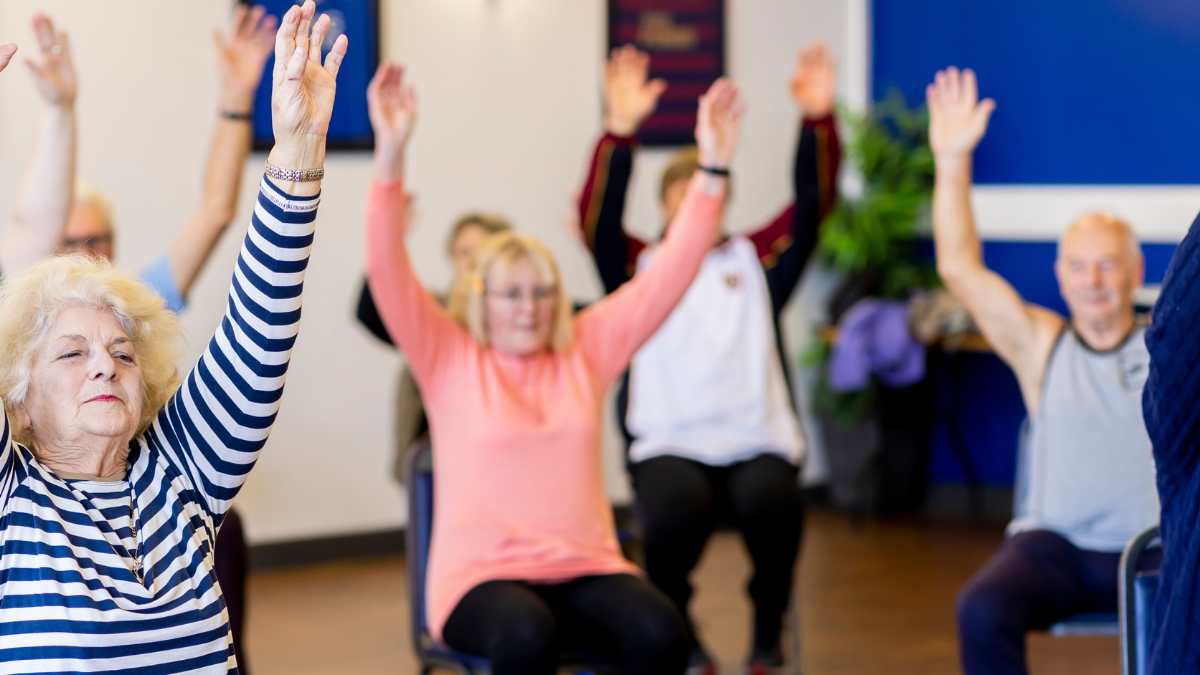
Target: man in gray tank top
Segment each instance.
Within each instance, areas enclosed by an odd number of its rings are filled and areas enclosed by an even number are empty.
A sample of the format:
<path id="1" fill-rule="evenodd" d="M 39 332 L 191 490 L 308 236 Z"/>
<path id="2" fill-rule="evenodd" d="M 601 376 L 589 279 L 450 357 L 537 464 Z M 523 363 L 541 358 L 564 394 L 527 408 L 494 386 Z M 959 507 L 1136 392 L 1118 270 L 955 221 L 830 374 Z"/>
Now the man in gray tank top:
<path id="1" fill-rule="evenodd" d="M 1026 673 L 1024 635 L 1079 613 L 1113 611 L 1117 609 L 1117 574 L 1120 552 L 1128 539 L 1157 522 L 1159 509 L 1151 445 L 1141 415 L 1141 392 L 1148 373 L 1148 356 L 1131 298 L 1143 281 L 1144 266 L 1140 249 L 1128 224 L 1108 214 L 1088 213 L 1071 224 L 1060 240 L 1055 271 L 1070 318 L 1025 302 L 1003 278 L 985 267 L 970 201 L 972 153 L 985 132 L 994 102 L 979 101 L 974 73 L 951 68 L 940 72 L 926 91 L 930 112 L 930 143 L 936 162 L 933 220 L 938 270 L 949 289 L 963 302 L 998 355 L 1014 370 L 1030 417 L 1030 479 L 1028 494 L 1001 548 L 960 594 L 957 611 L 961 659 L 965 673 Z"/>

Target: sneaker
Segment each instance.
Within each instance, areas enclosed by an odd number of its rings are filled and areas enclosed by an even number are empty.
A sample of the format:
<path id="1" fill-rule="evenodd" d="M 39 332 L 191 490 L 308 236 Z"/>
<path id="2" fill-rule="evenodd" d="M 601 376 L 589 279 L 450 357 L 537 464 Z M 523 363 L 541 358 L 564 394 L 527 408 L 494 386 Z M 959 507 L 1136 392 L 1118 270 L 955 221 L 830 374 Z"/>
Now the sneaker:
<path id="1" fill-rule="evenodd" d="M 689 659 L 689 664 L 685 675 L 717 675 L 717 670 L 716 666 L 706 651 L 700 647 L 696 647 L 693 651 Z"/>
<path id="2" fill-rule="evenodd" d="M 776 647 L 772 649 L 765 649 L 755 648 L 750 658 L 746 671 L 746 675 L 779 675 L 783 674 L 784 659 L 780 648 Z"/>

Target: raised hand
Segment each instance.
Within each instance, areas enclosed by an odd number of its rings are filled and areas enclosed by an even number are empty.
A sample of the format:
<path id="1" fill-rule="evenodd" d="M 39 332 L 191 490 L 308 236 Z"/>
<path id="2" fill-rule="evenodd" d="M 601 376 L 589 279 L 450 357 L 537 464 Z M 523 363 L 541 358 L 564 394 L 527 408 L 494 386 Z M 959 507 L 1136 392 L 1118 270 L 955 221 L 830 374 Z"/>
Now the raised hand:
<path id="1" fill-rule="evenodd" d="M 222 105 L 236 112 L 244 112 L 249 108 L 262 75 L 265 63 L 272 51 L 277 22 L 275 17 L 266 14 L 262 6 L 249 7 L 239 3 L 230 22 L 228 37 L 219 30 L 213 29 L 213 39 L 221 81 Z"/>
<path id="2" fill-rule="evenodd" d="M 814 117 L 824 116 L 832 111 L 834 103 L 836 72 L 834 63 L 823 42 L 817 41 L 800 52 L 796 68 L 790 81 L 791 95 L 807 116 Z"/>
<path id="3" fill-rule="evenodd" d="M 5 44 L 0 44 L 0 73 L 4 70 L 17 50 L 17 45 L 10 43 Z"/>
<path id="4" fill-rule="evenodd" d="M 605 129 L 611 133 L 623 136 L 633 135 L 645 119 L 652 113 L 667 85 L 662 79 L 648 80 L 649 56 L 629 44 L 614 50 L 606 66 L 604 87 L 605 99 Z"/>
<path id="5" fill-rule="evenodd" d="M 737 86 L 727 78 L 721 78 L 715 82 L 700 99 L 695 133 L 701 165 L 719 168 L 728 168 L 737 146 L 745 106 Z"/>
<path id="6" fill-rule="evenodd" d="M 375 154 L 377 178 L 381 180 L 393 180 L 400 177 L 404 152 L 415 126 L 417 113 L 415 92 L 412 87 L 404 81 L 404 67 L 391 61 L 380 64 L 367 89 L 368 111 L 375 138 Z"/>
<path id="7" fill-rule="evenodd" d="M 322 15 L 314 21 L 315 5 L 314 0 L 306 0 L 302 7 L 292 6 L 284 16 L 276 36 L 272 97 L 272 123 L 277 151 L 292 160 L 313 158 L 299 156 L 301 150 L 312 149 L 313 144 L 319 144 L 323 161 L 324 142 L 333 108 L 337 74 L 347 49 L 348 41 L 345 35 L 338 35 L 322 66 L 320 54 L 330 26 L 329 16 Z"/>
<path id="8" fill-rule="evenodd" d="M 34 15 L 32 23 L 41 58 L 39 62 L 29 58 L 25 61 L 33 76 L 39 93 L 46 102 L 52 105 L 64 108 L 73 106 L 77 93 L 77 78 L 70 52 L 68 38 L 65 32 L 56 30 L 52 20 L 44 14 L 39 12 Z"/>
<path id="9" fill-rule="evenodd" d="M 975 73 L 969 69 L 959 72 L 957 68 L 951 67 L 936 74 L 935 81 L 926 88 L 926 97 L 930 115 L 929 136 L 931 149 L 937 159 L 960 158 L 971 154 L 985 134 L 989 119 L 995 107 L 994 101 L 990 99 L 979 101 Z"/>

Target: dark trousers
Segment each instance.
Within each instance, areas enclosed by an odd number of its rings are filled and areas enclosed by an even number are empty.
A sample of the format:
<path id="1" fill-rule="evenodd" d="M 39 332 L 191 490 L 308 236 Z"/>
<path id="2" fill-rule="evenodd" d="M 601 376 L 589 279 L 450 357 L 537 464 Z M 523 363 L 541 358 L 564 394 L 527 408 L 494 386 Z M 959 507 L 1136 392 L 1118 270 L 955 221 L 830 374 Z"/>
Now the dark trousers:
<path id="1" fill-rule="evenodd" d="M 804 504 L 798 480 L 798 468 L 780 457 L 766 454 L 729 466 L 712 466 L 674 456 L 658 457 L 638 463 L 633 468 L 638 514 L 644 530 L 646 571 L 652 583 L 665 593 L 686 619 L 693 648 L 699 644 L 687 609 L 694 590 L 689 579 L 719 521 L 729 521 L 741 533 L 754 567 L 747 589 L 754 606 L 754 648 L 765 651 L 779 647 L 783 619 L 790 602 L 795 567 L 803 531 Z"/>
<path id="2" fill-rule="evenodd" d="M 241 519 L 237 511 L 231 509 L 226 513 L 219 529 L 214 552 L 216 575 L 226 603 L 229 616 L 234 649 L 240 674 L 249 675 L 249 666 L 245 656 L 244 641 L 246 581 L 248 566 L 248 551 Z"/>
<path id="3" fill-rule="evenodd" d="M 1032 630 L 1044 630 L 1058 622 L 1080 613 L 1116 612 L 1118 604 L 1118 571 L 1120 554 L 1079 549 L 1061 535 L 1045 530 L 1021 532 L 1008 538 L 997 553 L 968 583 L 958 598 L 957 618 L 962 666 L 966 675 L 1026 674 L 1025 634 Z"/>
<path id="4" fill-rule="evenodd" d="M 688 647 L 683 622 L 668 600 L 643 580 L 628 573 L 585 577 L 560 584 L 533 584 L 516 581 L 489 581 L 472 588 L 452 611 L 442 631 L 446 645 L 460 651 L 489 658 L 493 675 L 555 675 L 560 656 L 565 653 L 583 655 L 588 660 L 615 667 L 625 675 L 683 675 L 687 665 Z"/>

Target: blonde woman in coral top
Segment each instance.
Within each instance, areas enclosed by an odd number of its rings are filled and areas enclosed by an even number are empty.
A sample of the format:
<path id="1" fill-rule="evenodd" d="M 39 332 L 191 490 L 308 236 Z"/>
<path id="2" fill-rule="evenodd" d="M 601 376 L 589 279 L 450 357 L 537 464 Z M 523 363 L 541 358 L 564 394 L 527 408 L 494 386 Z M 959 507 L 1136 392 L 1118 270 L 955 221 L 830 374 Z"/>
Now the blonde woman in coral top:
<path id="1" fill-rule="evenodd" d="M 633 675 L 684 673 L 689 652 L 684 623 L 669 601 L 642 579 L 619 552 L 601 467 L 601 418 L 606 392 L 683 296 L 717 237 L 729 164 L 737 143 L 743 108 L 738 91 L 730 81 L 718 80 L 700 100 L 696 136 L 702 161 L 654 264 L 622 289 L 578 314 L 573 313 L 552 254 L 532 237 L 512 233 L 493 236 L 476 255 L 476 268 L 459 283 L 447 310 L 438 305 L 415 276 L 405 242 L 409 202 L 404 185 L 404 156 L 416 117 L 416 101 L 399 65 L 382 64 L 367 92 L 376 141 L 375 178 L 368 201 L 368 277 L 385 325 L 411 364 L 430 418 L 435 467 L 435 511 L 427 593 L 427 612 L 433 636 L 454 648 L 491 659 L 494 674 L 551 675 L 561 651 L 579 652 Z"/>

